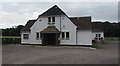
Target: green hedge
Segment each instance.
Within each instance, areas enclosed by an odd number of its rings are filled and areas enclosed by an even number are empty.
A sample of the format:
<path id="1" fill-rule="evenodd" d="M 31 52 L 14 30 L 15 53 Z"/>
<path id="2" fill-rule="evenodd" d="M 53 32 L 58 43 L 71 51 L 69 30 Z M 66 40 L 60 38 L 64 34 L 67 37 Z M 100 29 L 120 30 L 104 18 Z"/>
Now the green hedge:
<path id="1" fill-rule="evenodd" d="M 20 36 L 0 36 L 0 40 L 2 40 L 2 44 L 5 44 L 3 45 L 8 44 L 20 44 L 21 43 L 21 39 Z"/>

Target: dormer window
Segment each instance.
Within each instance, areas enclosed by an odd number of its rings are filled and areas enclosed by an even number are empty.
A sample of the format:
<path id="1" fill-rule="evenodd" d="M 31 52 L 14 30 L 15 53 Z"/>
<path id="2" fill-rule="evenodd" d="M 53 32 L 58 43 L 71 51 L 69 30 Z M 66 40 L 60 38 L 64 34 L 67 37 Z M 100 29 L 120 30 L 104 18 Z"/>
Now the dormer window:
<path id="1" fill-rule="evenodd" d="M 48 24 L 55 24 L 55 17 L 48 17 Z"/>

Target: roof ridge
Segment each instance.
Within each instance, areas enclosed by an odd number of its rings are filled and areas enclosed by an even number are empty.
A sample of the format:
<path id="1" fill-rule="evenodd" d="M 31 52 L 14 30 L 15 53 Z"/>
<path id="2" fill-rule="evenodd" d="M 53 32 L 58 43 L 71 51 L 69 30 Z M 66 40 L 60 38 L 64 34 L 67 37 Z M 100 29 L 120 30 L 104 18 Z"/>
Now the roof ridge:
<path id="1" fill-rule="evenodd" d="M 64 15 L 62 14 L 67 15 L 56 5 L 54 5 L 54 6 L 50 8 L 46 11 L 44 12 L 40 15 L 38 16 L 42 16 L 51 15 Z"/>

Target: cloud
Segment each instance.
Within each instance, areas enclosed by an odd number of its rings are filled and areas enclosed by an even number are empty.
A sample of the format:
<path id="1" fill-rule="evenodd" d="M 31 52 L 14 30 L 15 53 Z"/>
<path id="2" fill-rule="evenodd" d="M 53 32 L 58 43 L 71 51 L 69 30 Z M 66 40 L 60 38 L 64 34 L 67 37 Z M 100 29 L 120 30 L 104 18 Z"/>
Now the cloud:
<path id="1" fill-rule="evenodd" d="M 10 27 L 14 25 L 25 25 L 25 24 L 28 20 L 35 19 L 41 14 L 54 5 L 58 5 L 67 15 L 71 17 L 71 16 L 75 16 L 79 17 L 84 16 L 92 16 L 93 21 L 99 20 L 106 21 L 106 20 L 111 21 L 117 21 L 118 15 L 117 17 L 118 11 L 118 7 L 117 2 L 4 2 L 4 3 L 0 3 L 0 5 L 2 4 L 2 9 L 0 9 L 0 13 L 2 16 L 2 23 L 0 24 L 0 28 L 5 28 Z"/>

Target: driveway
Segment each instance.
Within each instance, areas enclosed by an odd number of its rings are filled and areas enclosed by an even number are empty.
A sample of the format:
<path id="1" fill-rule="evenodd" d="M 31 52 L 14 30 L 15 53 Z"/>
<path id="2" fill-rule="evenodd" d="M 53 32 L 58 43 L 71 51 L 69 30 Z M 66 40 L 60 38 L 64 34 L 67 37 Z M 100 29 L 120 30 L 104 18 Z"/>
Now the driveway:
<path id="1" fill-rule="evenodd" d="M 58 47 L 50 46 L 39 46 L 31 45 L 33 46 L 29 45 L 3 45 L 2 48 L 3 46 L 2 52 L 3 58 L 2 56 L 3 60 L 3 64 L 118 64 L 118 42 L 114 41 L 115 42 L 108 42 L 104 44 L 99 44 L 100 46 L 100 48 L 95 50 L 96 49 L 90 49 L 89 47 L 85 47 L 69 46 L 62 46 Z"/>

